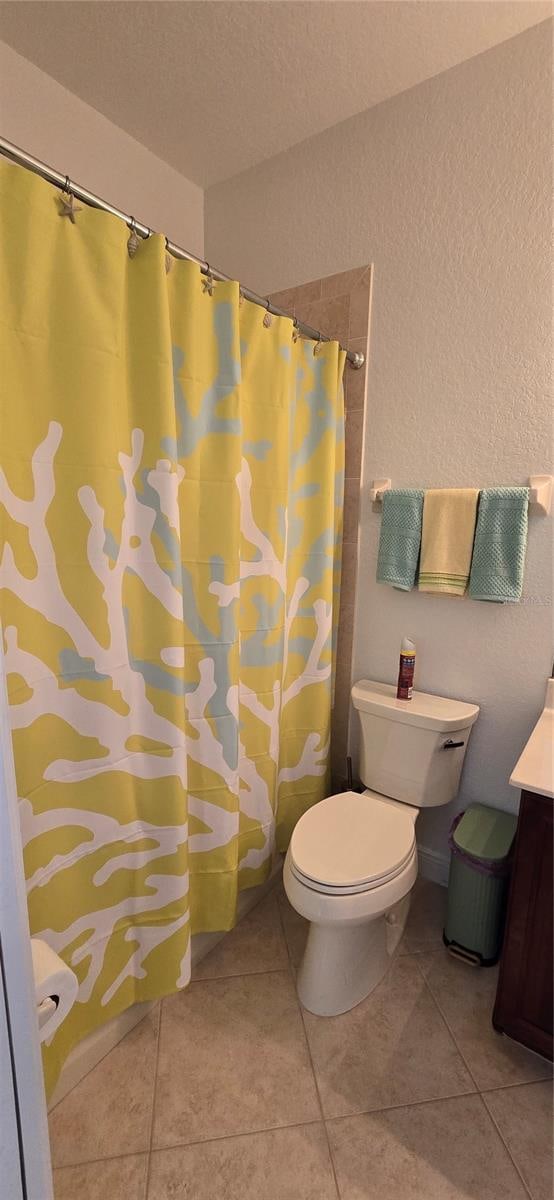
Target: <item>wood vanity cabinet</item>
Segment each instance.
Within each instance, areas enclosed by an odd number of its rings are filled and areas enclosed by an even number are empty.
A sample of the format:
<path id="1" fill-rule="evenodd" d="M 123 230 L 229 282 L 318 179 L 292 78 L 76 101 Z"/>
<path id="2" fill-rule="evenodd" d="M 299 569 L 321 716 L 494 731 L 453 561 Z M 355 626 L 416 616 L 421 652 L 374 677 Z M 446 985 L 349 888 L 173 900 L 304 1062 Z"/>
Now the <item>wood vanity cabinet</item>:
<path id="1" fill-rule="evenodd" d="M 496 1029 L 550 1059 L 553 1055 L 553 799 L 523 790 L 521 801 L 498 986 L 492 1024 Z"/>

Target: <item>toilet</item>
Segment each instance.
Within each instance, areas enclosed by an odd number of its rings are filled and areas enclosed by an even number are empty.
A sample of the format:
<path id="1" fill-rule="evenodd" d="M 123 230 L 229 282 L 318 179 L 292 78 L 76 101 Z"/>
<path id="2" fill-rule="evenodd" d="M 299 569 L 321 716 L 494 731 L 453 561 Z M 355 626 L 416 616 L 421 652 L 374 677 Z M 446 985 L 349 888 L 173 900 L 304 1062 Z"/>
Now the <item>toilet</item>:
<path id="1" fill-rule="evenodd" d="M 402 937 L 409 909 L 410 895 L 417 876 L 416 820 L 420 809 L 445 805 L 456 797 L 471 728 L 479 715 L 479 706 L 414 691 L 411 701 L 397 700 L 395 686 L 361 679 L 352 689 L 352 700 L 361 722 L 360 776 L 366 790 L 362 793 L 347 791 L 322 800 L 307 811 L 295 826 L 284 863 L 283 882 L 291 906 L 311 923 L 307 943 L 297 977 L 298 996 L 305 1008 L 317 1015 L 330 1016 L 346 1012 L 363 1000 L 382 978 Z"/>

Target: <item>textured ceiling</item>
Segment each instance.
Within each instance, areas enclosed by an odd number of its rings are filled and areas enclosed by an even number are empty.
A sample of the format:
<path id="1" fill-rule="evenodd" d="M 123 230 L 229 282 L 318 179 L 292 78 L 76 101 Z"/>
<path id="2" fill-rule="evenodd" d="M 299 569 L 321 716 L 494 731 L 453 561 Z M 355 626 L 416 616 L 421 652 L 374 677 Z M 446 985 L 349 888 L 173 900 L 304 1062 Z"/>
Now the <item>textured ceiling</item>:
<path id="1" fill-rule="evenodd" d="M 346 0 L 295 2 L 284 0 L 200 0 L 163 0 L 90 2 L 86 0 L 10 0 L 0 3 L 0 38 L 195 182 L 206 186 L 235 174 L 363 110 L 509 38 L 552 14 L 552 3 L 530 0 Z"/>

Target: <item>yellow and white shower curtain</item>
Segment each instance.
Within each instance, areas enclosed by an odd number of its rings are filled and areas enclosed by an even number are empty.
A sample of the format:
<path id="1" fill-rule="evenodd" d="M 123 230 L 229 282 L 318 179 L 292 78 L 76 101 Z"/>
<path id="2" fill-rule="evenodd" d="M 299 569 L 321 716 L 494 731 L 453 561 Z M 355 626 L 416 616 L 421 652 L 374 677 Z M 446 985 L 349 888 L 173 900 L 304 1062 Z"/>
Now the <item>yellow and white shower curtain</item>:
<path id="1" fill-rule="evenodd" d="M 79 1000 L 45 1052 L 50 1084 L 69 1050 L 84 1034 L 130 1005 L 184 987 L 190 976 L 190 934 L 232 927 L 239 890 L 263 881 L 301 813 L 326 794 L 335 620 L 338 606 L 343 480 L 343 354 L 336 343 L 295 342 L 291 320 L 267 317 L 262 308 L 241 300 L 238 283 L 210 283 L 191 262 L 166 261 L 164 237 L 153 235 L 129 258 L 125 224 L 90 207 L 64 216 L 58 192 L 32 173 L 5 162 L 0 169 L 0 292 L 1 382 L 0 427 L 0 603 L 31 924 L 78 974 Z"/>

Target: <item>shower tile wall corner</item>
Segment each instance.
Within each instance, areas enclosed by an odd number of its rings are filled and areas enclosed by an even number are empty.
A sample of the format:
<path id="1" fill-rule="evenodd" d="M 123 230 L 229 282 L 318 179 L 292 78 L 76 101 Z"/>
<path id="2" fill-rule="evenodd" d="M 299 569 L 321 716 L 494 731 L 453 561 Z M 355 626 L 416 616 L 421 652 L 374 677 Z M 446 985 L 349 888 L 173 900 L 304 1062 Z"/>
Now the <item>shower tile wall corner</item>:
<path id="1" fill-rule="evenodd" d="M 366 363 L 361 370 L 352 370 L 347 363 L 344 375 L 346 420 L 344 517 L 341 595 L 338 632 L 336 678 L 331 741 L 331 762 L 333 789 L 338 790 L 345 785 L 349 718 L 355 600 L 358 565 L 358 530 L 364 421 L 371 300 L 371 266 L 366 265 L 271 294 L 271 302 L 354 350 L 360 350 L 366 355 Z"/>

